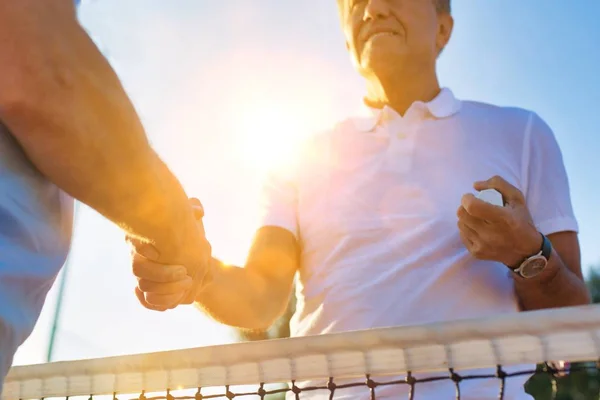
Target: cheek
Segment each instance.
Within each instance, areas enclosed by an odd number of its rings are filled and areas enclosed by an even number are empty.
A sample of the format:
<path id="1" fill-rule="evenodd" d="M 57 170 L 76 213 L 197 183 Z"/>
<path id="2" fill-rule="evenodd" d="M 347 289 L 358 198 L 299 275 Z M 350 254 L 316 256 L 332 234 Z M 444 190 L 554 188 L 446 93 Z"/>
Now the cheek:
<path id="1" fill-rule="evenodd" d="M 351 27 L 344 31 L 347 49 L 351 56 L 354 61 L 358 60 L 362 50 L 361 44 L 357 38 L 358 36 L 359 27 Z"/>
<path id="2" fill-rule="evenodd" d="M 426 10 L 416 6 L 399 13 L 396 17 L 405 30 L 408 45 L 413 48 L 417 52 L 421 53 L 429 50 L 436 45 L 438 35 L 437 16 L 433 11 Z"/>

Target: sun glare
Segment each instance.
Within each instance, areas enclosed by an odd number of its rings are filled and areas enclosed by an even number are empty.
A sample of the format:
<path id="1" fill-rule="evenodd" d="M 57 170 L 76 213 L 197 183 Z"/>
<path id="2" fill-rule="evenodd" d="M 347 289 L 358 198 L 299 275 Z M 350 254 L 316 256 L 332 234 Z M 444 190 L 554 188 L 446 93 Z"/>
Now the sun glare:
<path id="1" fill-rule="evenodd" d="M 242 159 L 244 163 L 261 172 L 271 169 L 285 166 L 288 161 L 293 158 L 302 140 L 313 132 L 314 128 L 315 116 L 296 106 L 283 104 L 270 104 L 265 102 L 261 104 L 255 104 L 239 115 L 236 125 Z"/>

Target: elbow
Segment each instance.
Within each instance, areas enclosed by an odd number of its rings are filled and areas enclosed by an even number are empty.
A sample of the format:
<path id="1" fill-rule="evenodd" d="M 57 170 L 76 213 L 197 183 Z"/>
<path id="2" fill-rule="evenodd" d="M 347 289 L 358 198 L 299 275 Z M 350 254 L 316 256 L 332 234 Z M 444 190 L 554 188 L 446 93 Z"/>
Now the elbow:
<path id="1" fill-rule="evenodd" d="M 281 322 L 288 309 L 289 301 L 289 293 L 282 291 L 279 293 L 272 293 L 257 300 L 254 304 L 250 303 L 248 311 L 245 316 L 247 318 L 242 318 L 238 319 L 237 324 L 240 329 L 251 331 L 260 331 L 264 332 Z"/>
<path id="2" fill-rule="evenodd" d="M 34 107 L 33 102 L 37 98 L 36 94 L 28 93 L 28 89 L 23 85 L 12 81 L 10 85 L 0 85 L 3 88 L 0 91 L 0 115 L 4 121 L 12 119 L 11 117 L 26 114 Z"/>
<path id="3" fill-rule="evenodd" d="M 6 65 L 4 73 L 0 78 L 0 109 L 3 114 L 10 115 L 14 113 L 20 114 L 26 110 L 33 108 L 39 108 L 41 102 L 48 97 L 48 92 L 55 91 L 55 85 L 49 85 L 48 76 L 48 72 L 49 66 L 39 65 L 27 65 L 30 63 L 15 62 L 14 65 Z"/>
<path id="4" fill-rule="evenodd" d="M 47 110 L 50 106 L 44 107 L 43 100 L 46 95 L 35 89 L 31 89 L 31 85 L 21 84 L 17 81 L 7 85 L 0 84 L 0 119 L 11 131 L 11 133 L 21 144 L 33 141 L 43 140 L 47 131 L 40 129 L 29 129 L 41 121 L 46 120 L 51 110 Z M 39 133 L 37 138 L 31 137 Z"/>
<path id="5" fill-rule="evenodd" d="M 245 331 L 252 332 L 265 332 L 269 330 L 276 320 L 269 320 L 263 319 L 265 320 L 258 320 L 246 321 L 235 328 Z"/>
<path id="6" fill-rule="evenodd" d="M 587 289 L 583 292 L 582 297 L 578 305 L 584 306 L 585 305 L 589 305 L 593 303 L 593 300 L 590 291 L 586 288 Z"/>

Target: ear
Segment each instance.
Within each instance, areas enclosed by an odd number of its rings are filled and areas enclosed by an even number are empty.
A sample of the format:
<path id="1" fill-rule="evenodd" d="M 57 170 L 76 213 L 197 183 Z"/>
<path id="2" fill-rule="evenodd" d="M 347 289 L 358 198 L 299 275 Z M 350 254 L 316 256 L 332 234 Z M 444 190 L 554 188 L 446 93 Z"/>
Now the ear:
<path id="1" fill-rule="evenodd" d="M 440 13 L 438 16 L 438 30 L 436 40 L 436 46 L 439 54 L 445 48 L 449 41 L 451 37 L 453 31 L 454 21 L 452 16 L 448 13 Z"/>

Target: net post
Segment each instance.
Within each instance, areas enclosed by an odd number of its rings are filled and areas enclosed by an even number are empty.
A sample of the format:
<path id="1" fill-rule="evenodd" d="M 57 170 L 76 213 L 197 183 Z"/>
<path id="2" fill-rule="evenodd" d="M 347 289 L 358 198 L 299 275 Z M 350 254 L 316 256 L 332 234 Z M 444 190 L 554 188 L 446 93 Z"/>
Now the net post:
<path id="1" fill-rule="evenodd" d="M 409 392 L 408 396 L 409 400 L 414 400 L 415 390 L 416 379 L 414 377 L 412 373 L 412 365 L 410 353 L 406 348 L 401 348 L 405 364 L 406 374 L 405 381 L 408 386 L 409 384 Z"/>
<path id="2" fill-rule="evenodd" d="M 328 381 L 327 388 L 330 392 L 329 396 L 329 400 L 333 400 L 336 388 L 336 385 L 333 380 L 334 378 L 330 376 Z"/>
<path id="3" fill-rule="evenodd" d="M 499 400 L 503 400 L 505 391 L 506 379 L 507 375 L 505 371 L 503 370 L 501 356 L 497 342 L 495 338 L 488 339 L 492 350 L 496 364 L 496 376 L 500 381 L 499 395 L 498 398 Z"/>
<path id="4" fill-rule="evenodd" d="M 296 385 L 296 381 L 294 378 L 291 383 L 292 383 L 291 391 L 294 393 L 295 397 L 296 400 L 300 400 L 300 394 L 302 390 Z"/>
<path id="5" fill-rule="evenodd" d="M 376 399 L 375 394 L 375 388 L 377 387 L 377 383 L 371 378 L 370 374 L 367 374 L 366 377 L 366 385 L 369 389 L 370 394 L 370 398 L 371 400 L 375 400 Z"/>
<path id="6" fill-rule="evenodd" d="M 257 394 L 260 398 L 262 400 L 264 400 L 267 394 L 266 390 L 264 388 L 264 383 L 262 382 L 261 381 Z M 261 378 L 262 380 L 262 377 Z"/>
<path id="7" fill-rule="evenodd" d="M 453 382 L 455 386 L 456 394 L 456 400 L 461 400 L 460 383 L 463 378 L 458 374 L 455 372 L 454 368 L 450 367 L 449 370 L 450 378 Z"/>

